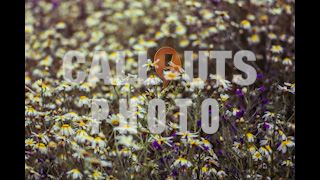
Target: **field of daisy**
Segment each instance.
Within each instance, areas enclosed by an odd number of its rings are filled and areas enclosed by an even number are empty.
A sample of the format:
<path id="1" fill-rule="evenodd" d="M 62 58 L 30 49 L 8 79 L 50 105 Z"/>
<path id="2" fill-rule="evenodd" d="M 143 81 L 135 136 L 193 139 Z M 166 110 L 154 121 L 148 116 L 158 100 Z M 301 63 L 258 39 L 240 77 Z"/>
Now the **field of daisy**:
<path id="1" fill-rule="evenodd" d="M 148 179 L 152 180 L 179 179 L 243 179 L 295 179 L 295 0 L 201 0 L 197 1 L 181 0 L 172 1 L 152 0 L 36 0 L 25 0 L 25 179 L 106 179 L 133 180 Z M 239 85 L 233 76 L 241 73 L 245 79 L 247 75 L 235 67 L 233 60 L 234 54 L 242 50 L 247 50 L 254 53 L 256 61 L 243 61 L 256 70 L 255 81 L 249 85 Z M 231 51 L 231 57 L 225 60 L 225 78 L 220 77 L 216 72 L 217 62 L 214 58 L 207 58 L 207 80 L 199 78 L 199 67 L 198 62 L 201 51 L 209 57 L 211 51 Z M 162 78 L 156 73 L 158 59 L 154 59 L 156 52 L 163 47 L 172 47 L 179 55 L 182 66 L 178 66 L 169 61 L 165 62 L 178 71 L 167 68 Z M 156 133 L 150 128 L 150 106 L 154 99 L 160 99 L 166 108 L 162 111 L 154 110 L 166 119 L 162 125 L 163 131 Z M 202 123 L 202 114 L 213 116 L 213 111 L 219 115 L 219 129 L 213 134 L 204 133 Z M 83 59 L 82 63 L 75 58 L 68 63 L 70 76 L 75 79 L 82 73 L 85 79 L 76 83 L 71 81 L 65 77 L 65 55 L 71 51 L 79 51 Z M 99 64 L 93 63 L 96 51 L 103 52 L 106 58 L 112 75 L 107 85 L 100 72 L 104 71 L 106 63 Z M 192 51 L 194 77 L 191 82 L 184 70 L 185 51 Z M 138 77 L 140 66 L 147 70 L 147 78 L 140 82 L 128 83 L 127 79 Z M 218 108 L 202 109 L 202 103 L 210 97 L 218 102 Z M 186 111 L 181 112 L 176 99 L 191 99 Z M 125 54 L 125 64 L 117 68 L 119 50 Z M 145 63 L 141 65 L 138 61 L 140 51 L 147 51 Z M 181 132 L 180 118 L 187 119 L 187 132 Z M 127 78 L 122 79 L 115 76 L 120 70 Z M 107 108 L 97 105 L 97 100 L 107 103 Z M 123 123 L 132 118 L 136 121 L 130 124 Z M 98 119 L 93 116 L 94 111 L 100 115 Z M 168 80 L 168 86 L 163 87 L 164 80 Z M 135 110 L 130 108 L 131 102 L 135 104 Z M 89 76 L 93 72 L 101 76 Z"/>

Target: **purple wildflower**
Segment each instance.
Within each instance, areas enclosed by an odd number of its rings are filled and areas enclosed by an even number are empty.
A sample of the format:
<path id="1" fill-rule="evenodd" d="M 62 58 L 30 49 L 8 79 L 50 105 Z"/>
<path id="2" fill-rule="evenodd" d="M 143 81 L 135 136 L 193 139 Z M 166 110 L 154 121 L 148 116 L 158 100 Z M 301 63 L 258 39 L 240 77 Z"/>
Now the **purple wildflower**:
<path id="1" fill-rule="evenodd" d="M 268 103 L 268 99 L 263 99 L 262 102 L 263 104 L 267 104 Z"/>
<path id="2" fill-rule="evenodd" d="M 158 150 L 162 150 L 162 149 L 158 142 L 156 141 L 155 140 L 152 144 L 152 146 Z"/>
<path id="3" fill-rule="evenodd" d="M 261 79 L 262 75 L 263 74 L 258 74 L 257 77 L 259 79 Z"/>
<path id="4" fill-rule="evenodd" d="M 232 125 L 232 130 L 236 130 L 237 129 L 233 126 Z"/>
<path id="5" fill-rule="evenodd" d="M 217 139 L 216 142 L 218 144 L 222 143 Z"/>
<path id="6" fill-rule="evenodd" d="M 266 89 L 264 87 L 260 87 L 259 90 L 260 91 L 264 91 Z"/>
<path id="7" fill-rule="evenodd" d="M 173 175 L 176 176 L 178 175 L 177 171 L 173 171 Z"/>

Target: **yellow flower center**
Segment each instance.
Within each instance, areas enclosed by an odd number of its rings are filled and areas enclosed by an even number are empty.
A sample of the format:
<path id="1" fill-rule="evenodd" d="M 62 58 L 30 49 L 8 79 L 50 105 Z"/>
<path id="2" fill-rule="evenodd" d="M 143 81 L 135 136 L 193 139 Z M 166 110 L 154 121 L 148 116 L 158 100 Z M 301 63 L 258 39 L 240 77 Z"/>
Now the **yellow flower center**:
<path id="1" fill-rule="evenodd" d="M 30 145 L 35 144 L 31 141 L 27 141 L 26 144 L 28 145 Z"/>
<path id="2" fill-rule="evenodd" d="M 81 96 L 80 99 L 81 100 L 87 99 L 87 97 L 85 96 Z"/>
<path id="3" fill-rule="evenodd" d="M 276 50 L 280 50 L 281 49 L 280 46 L 274 46 L 274 48 L 272 49 Z"/>
<path id="4" fill-rule="evenodd" d="M 262 156 L 261 155 L 258 151 L 258 153 L 254 154 L 254 157 L 258 158 Z"/>
<path id="5" fill-rule="evenodd" d="M 175 79 L 173 78 L 178 77 L 174 74 L 169 73 L 167 76 L 172 79 Z"/>
<path id="6" fill-rule="evenodd" d="M 71 127 L 67 124 L 65 124 L 61 126 L 63 127 L 61 128 L 66 128 L 67 129 Z"/>
<path id="7" fill-rule="evenodd" d="M 178 160 L 181 161 L 186 162 L 187 160 L 181 157 L 179 157 Z"/>
<path id="8" fill-rule="evenodd" d="M 41 148 L 46 148 L 46 146 L 42 143 L 38 143 L 37 146 Z"/>
<path id="9" fill-rule="evenodd" d="M 78 173 L 80 171 L 76 169 L 72 169 L 72 170 L 74 173 Z"/>

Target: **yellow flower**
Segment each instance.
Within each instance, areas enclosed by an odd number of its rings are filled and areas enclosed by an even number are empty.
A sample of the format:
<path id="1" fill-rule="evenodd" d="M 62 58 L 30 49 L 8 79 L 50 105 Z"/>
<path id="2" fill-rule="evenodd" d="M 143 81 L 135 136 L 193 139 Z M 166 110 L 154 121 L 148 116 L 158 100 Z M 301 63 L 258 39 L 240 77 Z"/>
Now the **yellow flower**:
<path id="1" fill-rule="evenodd" d="M 25 112 L 25 116 L 29 117 L 33 117 L 37 115 L 38 113 L 34 108 L 30 107 L 29 106 Z"/>
<path id="2" fill-rule="evenodd" d="M 283 59 L 282 64 L 285 65 L 292 65 L 292 62 L 290 58 L 287 57 Z"/>
<path id="3" fill-rule="evenodd" d="M 252 156 L 253 160 L 258 161 L 258 160 L 262 160 L 262 156 L 260 152 L 257 152 Z"/>
<path id="4" fill-rule="evenodd" d="M 59 133 L 60 136 L 69 136 L 74 134 L 74 132 L 72 128 L 69 126 L 71 125 L 66 124 L 62 125 L 62 126 Z"/>
<path id="5" fill-rule="evenodd" d="M 254 142 L 254 135 L 250 133 L 248 133 L 246 134 L 248 141 L 249 142 Z"/>
<path id="6" fill-rule="evenodd" d="M 245 29 L 250 29 L 251 27 L 251 23 L 247 20 L 243 20 L 242 22 L 241 20 L 240 26 Z"/>
<path id="7" fill-rule="evenodd" d="M 180 156 L 174 163 L 173 166 L 180 167 L 184 166 L 187 167 L 191 167 L 192 165 L 193 164 Z"/>
<path id="8" fill-rule="evenodd" d="M 73 169 L 71 170 L 66 173 L 68 178 L 71 177 L 73 178 L 71 179 L 82 179 L 83 176 L 81 172 L 77 169 Z"/>
<path id="9" fill-rule="evenodd" d="M 164 71 L 164 78 L 167 80 L 172 81 L 173 79 L 173 81 L 181 79 L 180 78 L 180 73 L 177 71 L 174 72 L 170 71 Z"/>
<path id="10" fill-rule="evenodd" d="M 40 153 L 45 154 L 47 153 L 47 146 L 46 148 L 45 144 L 41 143 L 37 143 L 34 147 L 34 149 L 39 151 Z"/>
<path id="11" fill-rule="evenodd" d="M 251 154 L 255 154 L 256 150 L 254 146 L 251 146 L 247 149 L 249 150 Z"/>
<path id="12" fill-rule="evenodd" d="M 271 48 L 271 52 L 276 53 L 282 53 L 283 52 L 283 48 L 279 45 L 273 45 Z"/>
<path id="13" fill-rule="evenodd" d="M 260 42 L 260 39 L 258 35 L 255 34 L 253 35 L 249 38 L 248 39 L 249 43 L 252 44 L 256 44 Z"/>
<path id="14" fill-rule="evenodd" d="M 282 153 L 285 153 L 287 149 L 287 147 L 291 147 L 295 146 L 295 143 L 289 140 L 284 140 L 286 141 L 283 141 L 277 149 L 278 151 L 282 151 Z"/>

